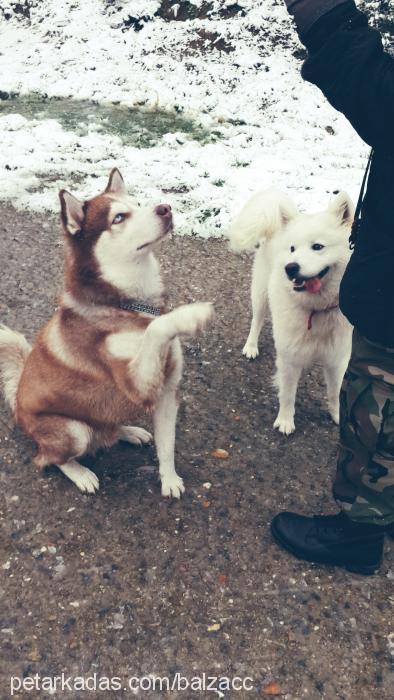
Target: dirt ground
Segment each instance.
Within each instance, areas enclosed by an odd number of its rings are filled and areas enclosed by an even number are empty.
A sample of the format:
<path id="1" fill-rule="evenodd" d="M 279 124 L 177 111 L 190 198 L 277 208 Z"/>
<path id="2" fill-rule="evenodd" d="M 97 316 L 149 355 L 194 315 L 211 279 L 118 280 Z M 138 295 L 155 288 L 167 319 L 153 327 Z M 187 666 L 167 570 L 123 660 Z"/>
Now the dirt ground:
<path id="1" fill-rule="evenodd" d="M 286 439 L 272 429 L 278 402 L 271 384 L 274 362 L 271 334 L 268 325 L 261 340 L 261 356 L 251 364 L 240 355 L 249 324 L 250 259 L 229 253 L 225 241 L 176 238 L 162 246 L 161 259 L 172 305 L 204 299 L 215 302 L 217 321 L 204 337 L 184 343 L 185 368 L 177 438 L 177 465 L 188 489 L 180 502 L 161 498 L 154 449 L 121 445 L 88 461 L 100 478 L 101 488 L 97 496 L 83 496 L 55 467 L 37 475 L 30 464 L 34 447 L 15 426 L 1 403 L 0 578 L 0 699 L 11 698 L 10 678 L 70 676 L 121 678 L 122 690 L 67 690 L 56 693 L 56 698 L 128 698 L 256 698 L 276 695 L 293 700 L 304 698 L 351 699 L 394 698 L 394 629 L 393 620 L 394 541 L 386 540 L 386 558 L 378 575 L 364 578 L 341 570 L 305 564 L 282 551 L 271 540 L 268 521 L 280 509 L 294 509 L 304 513 L 335 511 L 329 488 L 335 465 L 337 428 L 328 419 L 319 371 L 304 376 L 298 395 L 295 435 Z M 0 231 L 1 269 L 0 320 L 32 338 L 53 309 L 61 278 L 61 250 L 58 220 L 1 207 Z M 129 677 L 176 676 L 251 677 L 253 690 L 227 690 L 139 691 L 126 690 Z M 14 692 L 14 697 L 47 698 L 51 694 L 35 689 Z M 210 454 L 216 447 L 228 450 L 230 458 L 222 462 Z M 149 419 L 140 422 L 149 429 Z"/>

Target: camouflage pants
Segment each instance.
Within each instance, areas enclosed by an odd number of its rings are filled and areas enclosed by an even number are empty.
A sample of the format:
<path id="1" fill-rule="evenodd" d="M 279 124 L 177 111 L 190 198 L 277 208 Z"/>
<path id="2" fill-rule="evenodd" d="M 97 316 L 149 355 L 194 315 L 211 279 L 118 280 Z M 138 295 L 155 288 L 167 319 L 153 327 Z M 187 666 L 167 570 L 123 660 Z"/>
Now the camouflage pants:
<path id="1" fill-rule="evenodd" d="M 333 486 L 333 494 L 340 506 L 353 521 L 386 525 L 394 524 L 394 350 L 389 350 L 371 343 L 361 336 L 354 330 L 352 354 L 342 387 L 340 398 L 340 443 L 336 477 Z"/>

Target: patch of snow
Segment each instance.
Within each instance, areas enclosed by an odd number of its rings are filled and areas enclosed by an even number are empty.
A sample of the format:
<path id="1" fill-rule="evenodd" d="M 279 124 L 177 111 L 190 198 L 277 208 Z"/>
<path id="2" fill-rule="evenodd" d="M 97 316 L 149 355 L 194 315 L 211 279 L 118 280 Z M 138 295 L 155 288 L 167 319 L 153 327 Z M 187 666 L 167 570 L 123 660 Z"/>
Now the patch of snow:
<path id="1" fill-rule="evenodd" d="M 161 3 L 155 0 L 110 3 L 103 0 L 86 0 L 81 4 L 70 0 L 30 0 L 30 20 L 17 13 L 0 21 L 0 91 L 13 94 L 41 93 L 51 97 L 69 97 L 180 111 L 218 134 L 217 141 L 203 145 L 184 134 L 167 134 L 152 148 L 127 147 L 119 137 L 98 132 L 93 123 L 85 136 L 65 129 L 55 120 L 28 119 L 18 114 L 0 116 L 0 190 L 2 199 L 12 200 L 15 206 L 58 211 L 58 190 L 64 187 L 85 198 L 97 193 L 106 182 L 110 168 L 119 166 L 130 188 L 139 199 L 169 202 L 174 208 L 178 233 L 205 236 L 220 235 L 246 199 L 260 187 L 277 186 L 287 191 L 301 207 L 311 209 L 325 207 L 330 196 L 339 189 L 346 189 L 356 200 L 368 150 L 344 118 L 332 109 L 317 89 L 301 81 L 299 59 L 292 55 L 301 49 L 284 6 L 274 0 L 239 0 L 244 12 L 225 20 L 218 11 L 235 3 L 213 0 L 209 18 L 169 22 L 155 15 Z M 126 26 L 129 16 L 145 19 L 139 31 Z M 214 48 L 220 38 L 231 51 Z M 194 0 L 193 5 L 202 7 L 201 0 Z M 180 4 L 173 2 L 174 16 Z M 3 17 L 8 3 L 2 5 Z"/>

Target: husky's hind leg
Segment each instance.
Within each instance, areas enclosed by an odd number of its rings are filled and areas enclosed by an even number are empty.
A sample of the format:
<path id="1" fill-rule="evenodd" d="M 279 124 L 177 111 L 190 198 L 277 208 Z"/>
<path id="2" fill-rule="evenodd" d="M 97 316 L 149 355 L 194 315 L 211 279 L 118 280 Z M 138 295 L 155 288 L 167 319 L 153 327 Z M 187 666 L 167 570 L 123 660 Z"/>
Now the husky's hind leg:
<path id="1" fill-rule="evenodd" d="M 135 445 L 139 446 L 143 445 L 148 444 L 152 441 L 153 437 L 149 432 L 142 428 L 135 426 L 120 426 L 119 440 Z"/>
<path id="2" fill-rule="evenodd" d="M 95 493 L 99 488 L 99 481 L 96 475 L 88 468 L 80 464 L 75 460 L 70 460 L 66 463 L 61 465 L 60 464 L 56 465 L 78 488 L 81 491 L 85 493 Z"/>
<path id="3" fill-rule="evenodd" d="M 34 460 L 35 465 L 40 468 L 50 465 L 55 465 L 83 492 L 94 493 L 99 487 L 99 480 L 92 471 L 77 462 L 77 458 L 88 452 L 93 438 L 93 432 L 89 426 L 82 422 L 55 415 L 42 415 L 37 418 L 36 424 L 30 432 L 38 447 L 38 452 Z"/>

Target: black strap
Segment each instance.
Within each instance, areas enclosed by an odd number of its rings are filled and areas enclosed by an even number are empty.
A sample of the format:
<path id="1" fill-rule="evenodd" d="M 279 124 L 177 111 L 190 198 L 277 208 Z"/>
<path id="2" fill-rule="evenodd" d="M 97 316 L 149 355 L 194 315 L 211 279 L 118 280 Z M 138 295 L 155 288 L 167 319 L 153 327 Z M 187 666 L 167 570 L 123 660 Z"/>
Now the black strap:
<path id="1" fill-rule="evenodd" d="M 350 249 L 354 249 L 355 244 L 359 227 L 361 213 L 367 181 L 371 166 L 372 159 L 374 151 L 371 149 L 363 179 L 358 200 L 356 208 L 353 222 L 351 230 L 351 234 L 349 239 Z"/>

